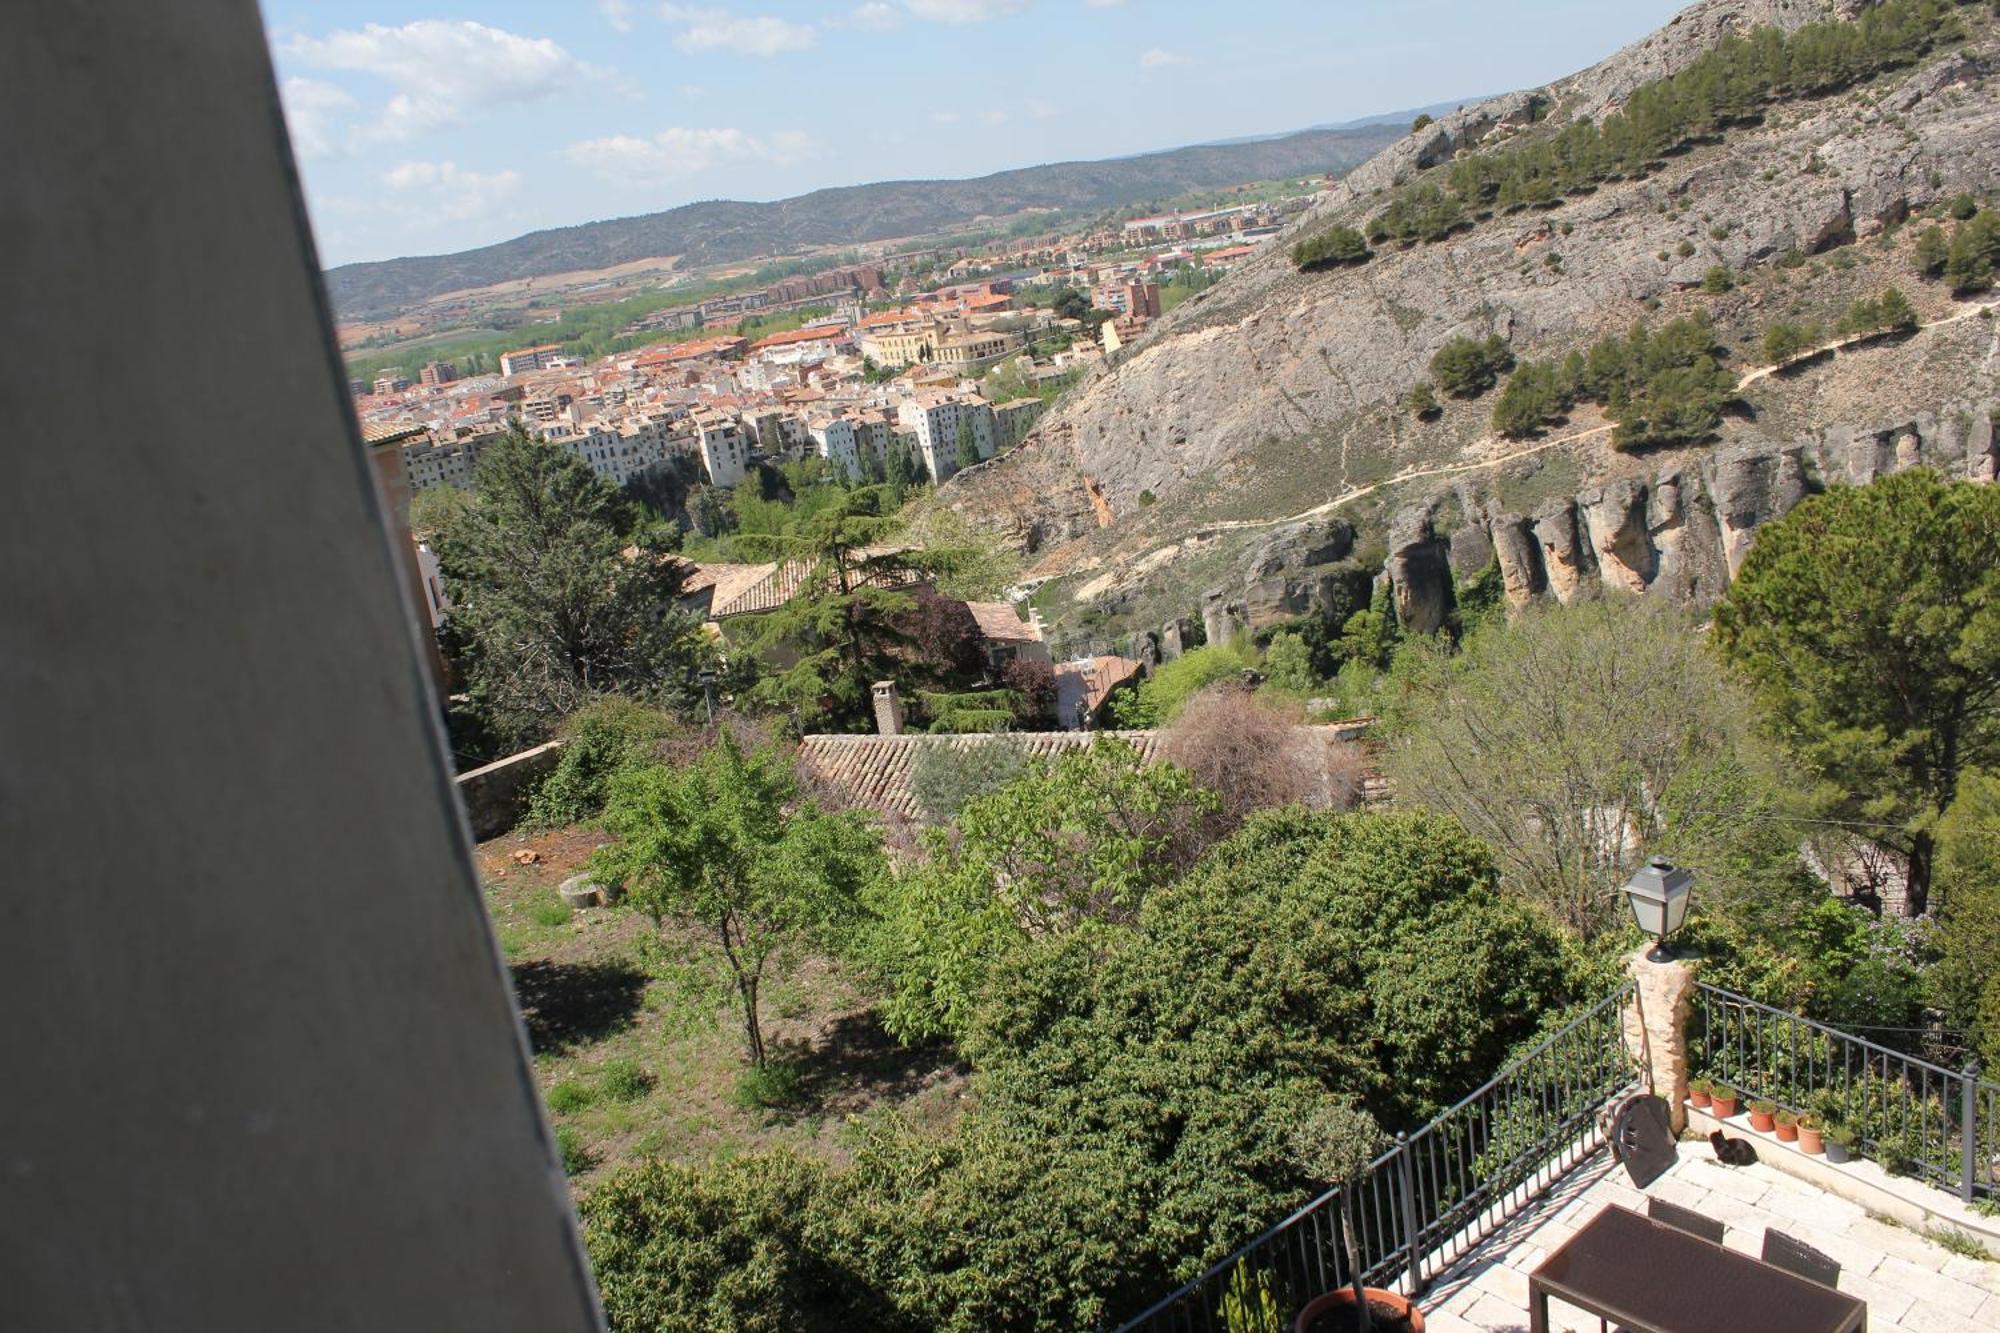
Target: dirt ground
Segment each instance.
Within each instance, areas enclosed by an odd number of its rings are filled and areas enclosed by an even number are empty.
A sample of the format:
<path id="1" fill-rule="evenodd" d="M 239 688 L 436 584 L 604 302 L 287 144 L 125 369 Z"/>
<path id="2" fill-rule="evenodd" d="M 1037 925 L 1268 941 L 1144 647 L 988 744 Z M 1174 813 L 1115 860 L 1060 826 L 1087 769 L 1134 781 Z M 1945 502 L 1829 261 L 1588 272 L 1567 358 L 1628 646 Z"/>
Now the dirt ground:
<path id="1" fill-rule="evenodd" d="M 881 1105 L 896 1105 L 939 1126 L 954 1118 L 965 1093 L 966 1077 L 946 1049 L 907 1050 L 883 1031 L 857 979 L 836 960 L 809 955 L 767 977 L 762 1011 L 767 1044 L 799 1068 L 798 1095 L 780 1111 L 739 1104 L 734 1094 L 746 1063 L 739 1008 L 705 941 L 670 927 L 661 933 L 640 913 L 614 907 L 568 911 L 556 891 L 607 837 L 587 828 L 498 837 L 479 846 L 477 856 L 486 901 L 509 967 L 544 1097 L 558 1088 L 551 1120 L 575 1131 L 591 1161 L 574 1179 L 581 1189 L 606 1172 L 651 1156 L 698 1163 L 783 1145 L 833 1162 L 845 1159 L 841 1130 L 850 1117 Z M 616 1076 L 624 1062 L 636 1063 L 647 1084 L 636 1096 Z"/>

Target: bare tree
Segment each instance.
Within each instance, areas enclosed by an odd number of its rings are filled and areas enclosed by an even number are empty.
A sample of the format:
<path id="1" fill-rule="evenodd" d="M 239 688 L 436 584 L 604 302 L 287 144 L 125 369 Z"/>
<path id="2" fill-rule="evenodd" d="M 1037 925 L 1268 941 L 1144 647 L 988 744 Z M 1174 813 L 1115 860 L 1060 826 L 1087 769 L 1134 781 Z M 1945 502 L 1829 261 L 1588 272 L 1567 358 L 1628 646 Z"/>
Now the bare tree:
<path id="1" fill-rule="evenodd" d="M 1217 793 L 1220 804 L 1214 818 L 1213 837 L 1231 831 L 1257 810 L 1299 804 L 1316 809 L 1348 809 L 1359 802 L 1365 762 L 1358 748 L 1334 738 L 1330 729 L 1303 725 L 1295 710 L 1271 704 L 1234 682 L 1210 687 L 1188 702 L 1164 739 L 1161 756 L 1188 770 L 1199 784 Z"/>

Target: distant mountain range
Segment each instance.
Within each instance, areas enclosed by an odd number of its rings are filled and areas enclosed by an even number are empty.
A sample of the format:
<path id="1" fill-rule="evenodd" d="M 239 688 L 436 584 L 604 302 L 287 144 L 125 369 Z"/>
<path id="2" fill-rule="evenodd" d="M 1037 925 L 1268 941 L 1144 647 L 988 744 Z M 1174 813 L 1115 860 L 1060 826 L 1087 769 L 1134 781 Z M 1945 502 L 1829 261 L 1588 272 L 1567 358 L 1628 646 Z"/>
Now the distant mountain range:
<path id="1" fill-rule="evenodd" d="M 924 234 L 988 217 L 1003 218 L 1028 209 L 1092 210 L 1127 206 L 1196 190 L 1354 167 L 1406 133 L 1414 111 L 1265 138 L 1205 144 L 1111 160 L 1047 164 L 964 180 L 898 181 L 828 189 L 774 202 L 705 201 L 646 215 L 534 232 L 503 243 L 449 255 L 413 257 L 339 266 L 326 273 L 332 299 L 344 318 L 390 314 L 441 293 L 546 274 L 601 268 L 646 258 L 682 255 L 690 266 L 735 262 L 798 252 L 809 247 L 853 244 Z"/>

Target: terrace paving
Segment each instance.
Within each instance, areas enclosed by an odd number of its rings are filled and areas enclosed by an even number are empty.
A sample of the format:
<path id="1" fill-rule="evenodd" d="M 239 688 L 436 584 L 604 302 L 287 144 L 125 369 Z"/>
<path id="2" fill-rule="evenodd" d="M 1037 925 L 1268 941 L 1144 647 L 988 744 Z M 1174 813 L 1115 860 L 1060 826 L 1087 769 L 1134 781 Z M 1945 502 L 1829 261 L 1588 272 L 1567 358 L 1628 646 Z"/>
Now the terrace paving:
<path id="1" fill-rule="evenodd" d="M 1838 1288 L 1867 1302 L 1870 1333 L 1993 1333 L 2000 1328 L 2000 1264 L 1962 1257 L 1912 1231 L 1880 1220 L 1861 1207 L 1763 1164 L 1730 1168 L 1715 1160 L 1705 1141 L 1683 1141 L 1676 1164 L 1643 1192 L 1602 1152 L 1563 1177 L 1548 1193 L 1437 1280 L 1421 1301 L 1429 1333 L 1526 1333 L 1530 1272 L 1602 1208 L 1615 1203 L 1643 1212 L 1649 1194 L 1724 1221 L 1724 1245 L 1755 1257 L 1761 1252 L 1766 1227 L 1776 1228 L 1836 1259 L 1841 1266 Z M 1550 1330 L 1598 1333 L 1597 1316 L 1551 1301 Z"/>

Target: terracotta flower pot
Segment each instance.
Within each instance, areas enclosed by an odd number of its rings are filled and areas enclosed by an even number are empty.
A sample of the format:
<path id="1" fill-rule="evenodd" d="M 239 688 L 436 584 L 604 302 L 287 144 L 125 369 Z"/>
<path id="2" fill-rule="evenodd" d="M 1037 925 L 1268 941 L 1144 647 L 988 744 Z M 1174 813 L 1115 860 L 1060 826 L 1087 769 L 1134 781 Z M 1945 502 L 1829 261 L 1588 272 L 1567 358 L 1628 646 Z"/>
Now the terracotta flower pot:
<path id="1" fill-rule="evenodd" d="M 1777 1122 L 1775 1127 L 1777 1139 L 1782 1142 L 1796 1142 L 1800 1136 L 1800 1131 L 1797 1125 Z"/>
<path id="2" fill-rule="evenodd" d="M 1736 1096 L 1725 1098 L 1718 1095 L 1712 1098 L 1712 1110 L 1717 1119 L 1727 1119 L 1734 1116 L 1739 1112 L 1740 1098 Z"/>
<path id="3" fill-rule="evenodd" d="M 1761 1132 L 1772 1132 L 1775 1128 L 1775 1113 L 1769 1112 L 1758 1112 L 1754 1110 L 1749 1113 L 1749 1124 L 1751 1129 Z"/>
<path id="4" fill-rule="evenodd" d="M 1294 1333 L 1317 1333 L 1316 1324 L 1322 1315 L 1351 1311 L 1353 1304 L 1352 1287 L 1343 1287 L 1326 1293 L 1308 1303 L 1300 1312 L 1294 1324 Z M 1390 1308 L 1407 1317 L 1410 1333 L 1424 1333 L 1425 1323 L 1422 1312 L 1404 1296 L 1389 1290 L 1366 1287 L 1363 1294 L 1372 1306 Z"/>
<path id="5" fill-rule="evenodd" d="M 1800 1149 L 1807 1154 L 1817 1155 L 1824 1152 L 1823 1130 L 1800 1125 L 1795 1129 Z"/>
<path id="6" fill-rule="evenodd" d="M 1713 1100 L 1710 1092 L 1699 1089 L 1690 1089 L 1689 1097 L 1692 1105 L 1697 1108 L 1705 1109 L 1711 1107 Z"/>

